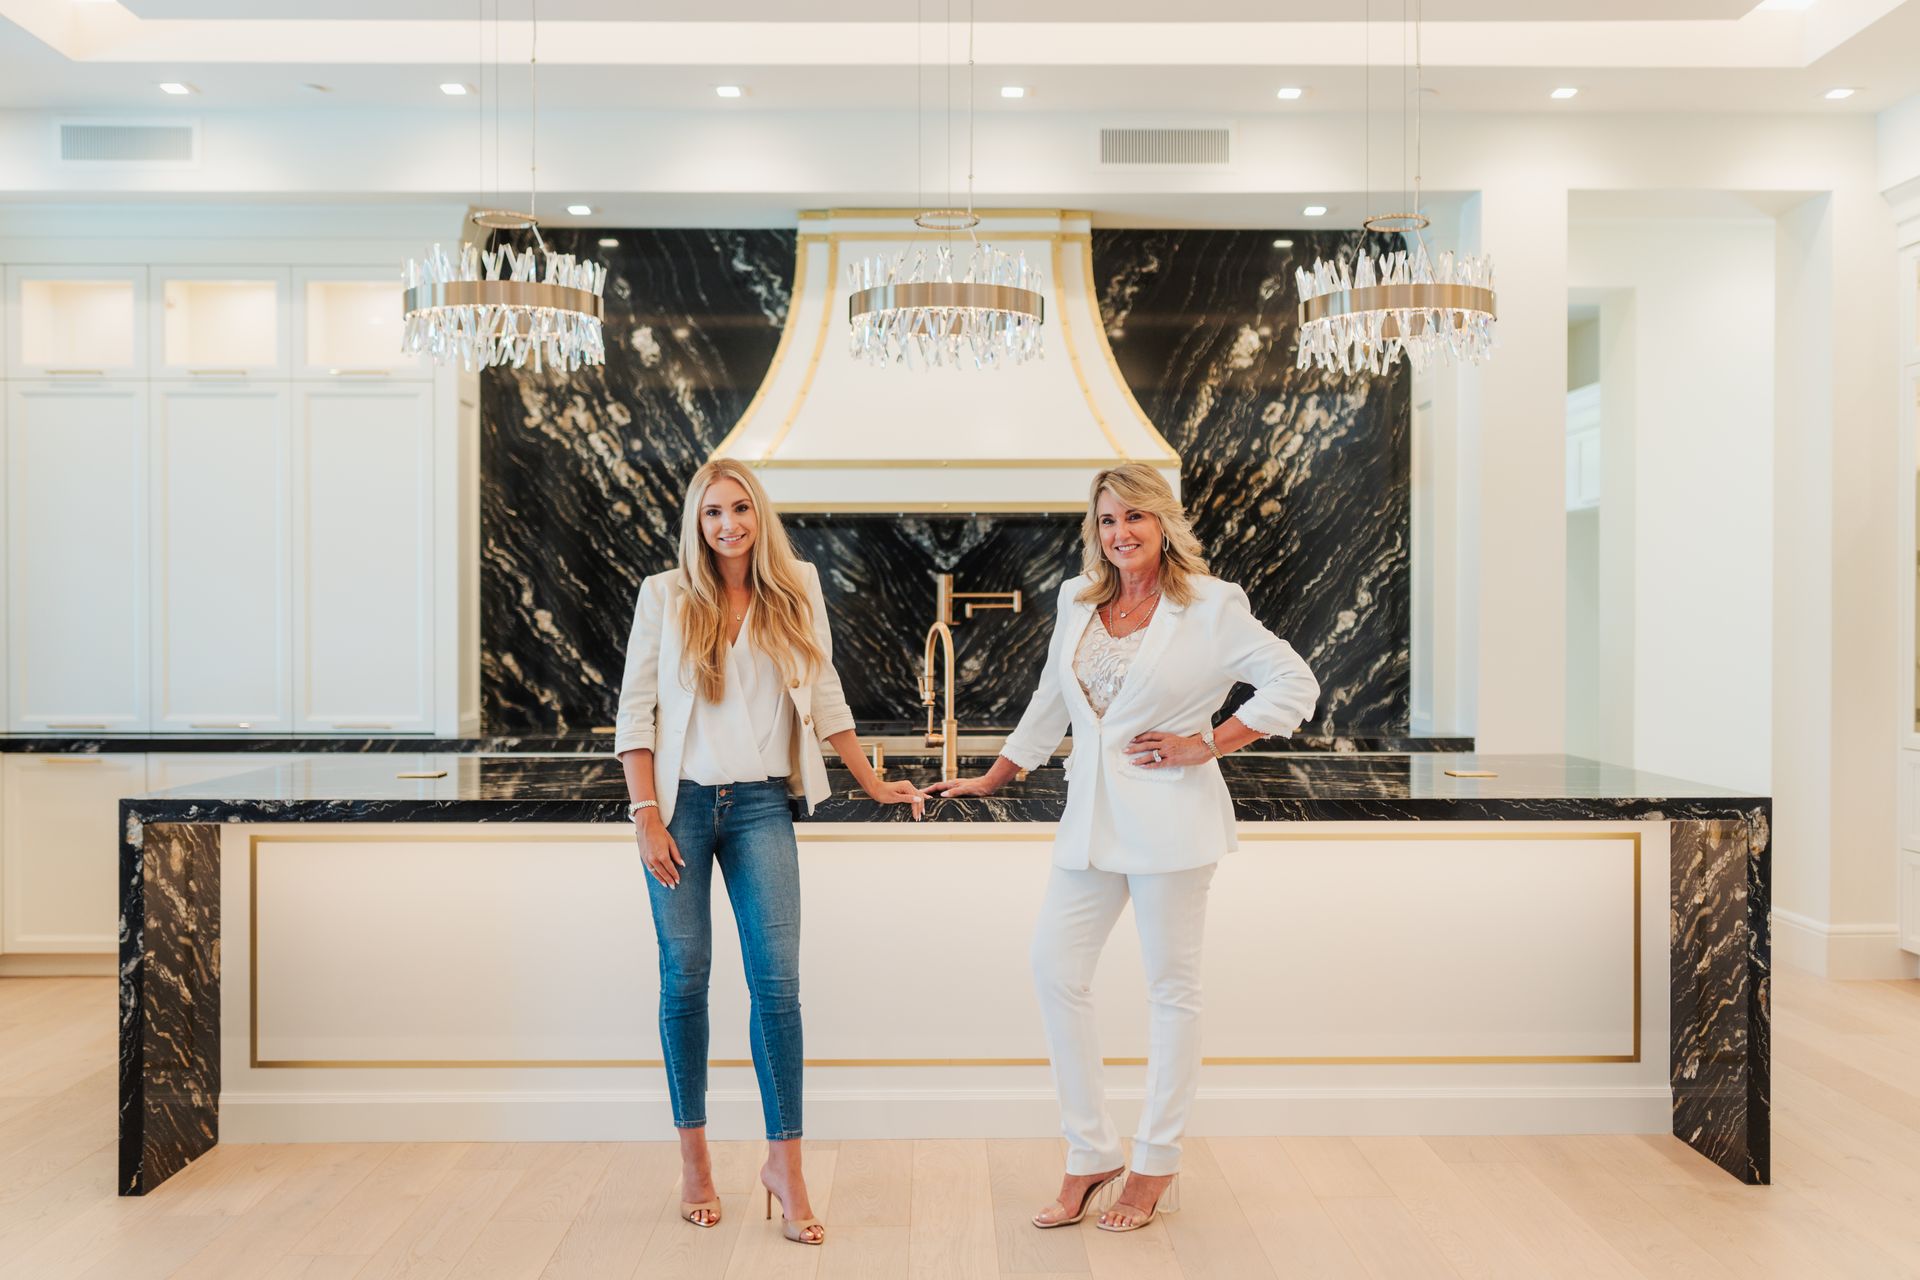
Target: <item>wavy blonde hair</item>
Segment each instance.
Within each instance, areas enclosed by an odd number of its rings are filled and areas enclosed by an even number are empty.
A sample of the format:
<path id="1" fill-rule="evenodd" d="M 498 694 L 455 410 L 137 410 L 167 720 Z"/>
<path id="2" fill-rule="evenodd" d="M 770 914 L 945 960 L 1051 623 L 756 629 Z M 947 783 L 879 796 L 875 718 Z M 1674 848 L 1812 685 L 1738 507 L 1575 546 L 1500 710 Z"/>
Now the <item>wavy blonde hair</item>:
<path id="1" fill-rule="evenodd" d="M 1102 492 L 1110 492 L 1127 507 L 1152 514 L 1159 522 L 1163 538 L 1159 586 L 1164 597 L 1182 605 L 1191 604 L 1195 594 L 1193 579 L 1209 573 L 1204 551 L 1183 508 L 1158 470 L 1144 463 L 1128 462 L 1100 471 L 1092 480 L 1083 527 L 1083 571 L 1090 583 L 1078 594 L 1077 601 L 1101 608 L 1118 598 L 1121 588 L 1120 574 L 1101 551 L 1098 504 Z"/>
<path id="2" fill-rule="evenodd" d="M 721 478 L 733 479 L 746 490 L 756 515 L 756 533 L 749 557 L 748 584 L 754 600 L 749 619 L 750 642 L 770 657 L 784 678 L 810 681 L 826 660 L 813 632 L 814 617 L 801 564 L 762 484 L 747 465 L 730 458 L 714 458 L 701 467 L 688 484 L 679 543 L 683 593 L 679 616 L 686 664 L 691 668 L 697 691 L 710 702 L 720 702 L 726 689 L 727 605 L 715 555 L 701 534 L 700 512 L 708 489 Z"/>

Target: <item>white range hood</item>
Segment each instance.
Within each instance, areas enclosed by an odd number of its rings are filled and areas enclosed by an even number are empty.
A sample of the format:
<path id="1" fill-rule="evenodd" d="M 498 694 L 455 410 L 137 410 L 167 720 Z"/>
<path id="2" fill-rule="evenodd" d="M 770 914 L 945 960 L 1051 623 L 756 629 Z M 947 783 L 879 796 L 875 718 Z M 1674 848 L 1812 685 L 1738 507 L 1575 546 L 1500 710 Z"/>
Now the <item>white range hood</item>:
<path id="1" fill-rule="evenodd" d="M 852 355 L 849 339 L 847 263 L 940 239 L 914 227 L 910 210 L 860 210 L 801 214 L 792 305 L 771 366 L 754 400 L 715 453 L 751 462 L 779 508 L 792 512 L 1082 512 L 1093 473 L 1125 459 L 1150 463 L 1179 491 L 1179 458 L 1147 419 L 1118 372 L 1093 297 L 1089 217 L 1053 211 L 983 211 L 978 237 L 1012 254 L 1025 254 L 1044 274 L 1044 358 L 997 369 L 874 366 Z"/>

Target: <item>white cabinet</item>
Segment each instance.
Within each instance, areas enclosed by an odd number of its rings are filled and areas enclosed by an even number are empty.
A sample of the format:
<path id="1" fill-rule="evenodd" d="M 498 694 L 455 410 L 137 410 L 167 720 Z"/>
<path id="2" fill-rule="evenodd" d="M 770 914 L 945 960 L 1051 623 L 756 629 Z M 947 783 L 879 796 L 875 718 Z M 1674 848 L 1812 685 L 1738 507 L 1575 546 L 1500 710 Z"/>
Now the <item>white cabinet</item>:
<path id="1" fill-rule="evenodd" d="M 51 384 L 11 383 L 6 418 L 7 661 L 9 728 L 23 732 L 127 732 L 147 729 L 146 663 L 147 389 L 142 383 Z"/>
<path id="2" fill-rule="evenodd" d="M 151 370 L 154 378 L 220 379 L 289 376 L 291 345 L 288 321 L 289 268 L 155 268 L 152 273 Z"/>
<path id="3" fill-rule="evenodd" d="M 118 945 L 118 801 L 146 790 L 145 755 L 0 756 L 4 796 L 0 800 L 0 948 L 10 953 L 115 953 Z"/>
<path id="4" fill-rule="evenodd" d="M 11 267 L 7 269 L 6 373 L 12 378 L 140 378 L 147 372 L 146 311 L 147 270 L 141 267 L 76 266 L 72 267 Z"/>
<path id="5" fill-rule="evenodd" d="M 354 380 L 430 380 L 434 374 L 430 362 L 403 353 L 402 289 L 396 269 L 373 267 L 300 267 L 294 270 L 294 363 L 297 377 Z"/>
<path id="6" fill-rule="evenodd" d="M 1899 917 L 1901 933 L 1900 946 L 1909 952 L 1920 953 L 1920 852 L 1901 850 L 1899 856 L 1898 885 Z"/>
<path id="7" fill-rule="evenodd" d="M 233 385 L 154 383 L 151 428 L 151 729 L 158 731 L 288 732 L 292 724 L 290 387 L 285 383 L 262 382 Z"/>
<path id="8" fill-rule="evenodd" d="M 297 383 L 295 387 L 293 602 L 296 728 L 302 731 L 424 732 L 434 728 L 434 437 L 431 384 L 366 385 Z"/>

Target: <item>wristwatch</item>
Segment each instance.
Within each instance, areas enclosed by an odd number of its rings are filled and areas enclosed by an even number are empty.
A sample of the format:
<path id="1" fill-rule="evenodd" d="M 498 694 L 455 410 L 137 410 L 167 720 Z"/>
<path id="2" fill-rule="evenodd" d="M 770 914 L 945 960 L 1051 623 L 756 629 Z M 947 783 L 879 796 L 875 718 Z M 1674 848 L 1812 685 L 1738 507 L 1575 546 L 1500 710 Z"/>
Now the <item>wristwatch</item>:
<path id="1" fill-rule="evenodd" d="M 658 800 L 646 799 L 631 802 L 628 807 L 629 820 L 637 821 L 642 810 L 653 808 L 658 808 Z"/>
<path id="2" fill-rule="evenodd" d="M 1216 760 L 1222 758 L 1223 754 L 1216 745 L 1213 727 L 1209 726 L 1203 730 L 1200 736 L 1207 748 Z"/>

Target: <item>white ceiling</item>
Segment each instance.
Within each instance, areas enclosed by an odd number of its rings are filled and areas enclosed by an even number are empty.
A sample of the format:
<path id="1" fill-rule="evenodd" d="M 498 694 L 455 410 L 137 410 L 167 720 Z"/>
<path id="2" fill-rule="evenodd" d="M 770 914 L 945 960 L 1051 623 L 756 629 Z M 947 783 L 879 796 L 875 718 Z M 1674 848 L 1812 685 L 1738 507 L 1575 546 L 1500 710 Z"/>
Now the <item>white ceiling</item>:
<path id="1" fill-rule="evenodd" d="M 477 101 L 439 94 L 443 80 L 485 86 L 487 98 L 525 109 L 525 0 L 0 0 L 0 108 L 195 113 L 259 110 L 411 109 L 473 114 Z M 1427 110 L 1445 112 L 1873 112 L 1920 92 L 1920 0 L 1819 0 L 1805 12 L 1752 12 L 1752 0 L 1432 0 L 1424 5 Z M 1353 20 L 1367 10 L 1352 0 L 1102 0 L 979 0 L 978 94 L 981 111 L 1231 117 L 1357 112 L 1368 103 L 1364 51 L 1371 54 L 1371 108 L 1392 115 L 1401 104 L 1401 4 L 1371 0 L 1372 30 Z M 914 111 L 918 80 L 930 107 L 944 103 L 946 31 L 936 23 L 916 43 L 911 4 L 881 0 L 541 0 L 541 107 L 565 111 Z M 493 49 L 475 16 L 500 12 L 502 71 L 478 65 Z M 159 80 L 187 81 L 198 94 L 168 99 L 155 89 Z M 745 97 L 721 102 L 712 91 L 720 82 L 745 85 Z M 1026 85 L 1030 96 L 1015 103 L 997 97 L 1001 83 Z M 1848 101 L 1826 102 L 1821 94 L 1840 84 L 1859 90 Z M 1284 83 L 1308 90 L 1297 103 L 1274 98 Z M 1547 98 L 1559 84 L 1580 88 L 1571 102 Z M 930 18 L 945 12 L 947 0 L 921 0 Z"/>

